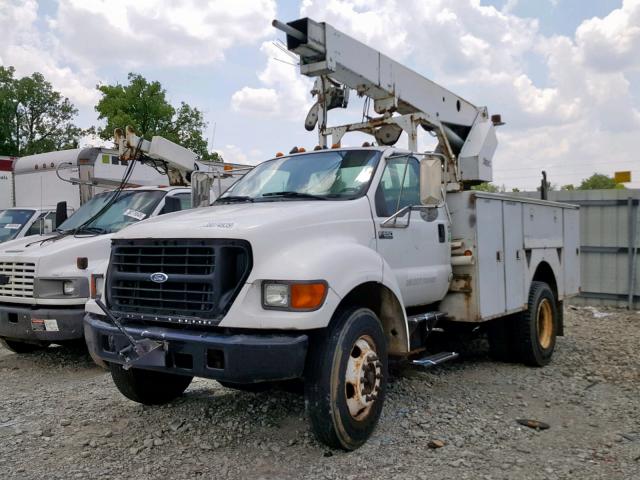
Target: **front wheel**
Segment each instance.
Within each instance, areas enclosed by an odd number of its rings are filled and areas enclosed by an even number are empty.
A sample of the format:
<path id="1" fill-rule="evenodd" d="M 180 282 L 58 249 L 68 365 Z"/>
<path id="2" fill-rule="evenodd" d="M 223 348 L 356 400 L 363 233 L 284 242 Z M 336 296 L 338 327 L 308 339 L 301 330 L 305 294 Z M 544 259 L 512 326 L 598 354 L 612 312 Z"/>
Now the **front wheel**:
<path id="1" fill-rule="evenodd" d="M 305 378 L 305 401 L 312 428 L 317 438 L 330 447 L 354 450 L 364 444 L 374 430 L 381 414 L 386 389 L 388 364 L 386 340 L 379 320 L 374 312 L 365 308 L 346 310 L 338 314 L 324 332 L 314 339 L 310 347 Z"/>
<path id="2" fill-rule="evenodd" d="M 160 405 L 168 403 L 181 395 L 187 388 L 194 377 L 132 368 L 125 370 L 122 365 L 111 363 L 109 366 L 112 378 L 119 391 L 130 400 L 147 405 Z"/>

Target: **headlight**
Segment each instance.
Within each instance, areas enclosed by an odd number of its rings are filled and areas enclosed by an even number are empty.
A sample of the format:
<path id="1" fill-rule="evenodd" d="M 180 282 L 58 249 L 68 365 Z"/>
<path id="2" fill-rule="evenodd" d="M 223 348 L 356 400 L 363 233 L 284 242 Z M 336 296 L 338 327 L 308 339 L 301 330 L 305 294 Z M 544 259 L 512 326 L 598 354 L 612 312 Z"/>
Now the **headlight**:
<path id="1" fill-rule="evenodd" d="M 319 280 L 317 281 L 263 281 L 262 298 L 263 308 L 268 309 L 272 309 L 296 311 L 311 311 L 316 310 L 322 306 L 326 297 L 327 291 L 327 282 Z"/>
<path id="2" fill-rule="evenodd" d="M 50 299 L 89 298 L 89 280 L 86 278 L 36 278 L 34 281 L 34 298 Z"/>
<path id="3" fill-rule="evenodd" d="M 73 281 L 63 281 L 63 291 L 64 295 L 73 295 L 75 292 L 75 286 Z"/>
<path id="4" fill-rule="evenodd" d="M 283 307 L 285 308 L 289 306 L 289 300 L 290 294 L 289 289 L 289 285 L 285 284 L 275 284 L 265 284 L 264 289 L 264 305 L 271 307 Z"/>

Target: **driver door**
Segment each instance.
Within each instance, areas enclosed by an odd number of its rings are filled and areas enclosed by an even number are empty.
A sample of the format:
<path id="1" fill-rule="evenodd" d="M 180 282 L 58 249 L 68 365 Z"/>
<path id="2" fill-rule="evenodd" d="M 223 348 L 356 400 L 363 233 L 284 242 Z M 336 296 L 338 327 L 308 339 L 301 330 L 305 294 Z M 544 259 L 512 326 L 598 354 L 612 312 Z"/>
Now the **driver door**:
<path id="1" fill-rule="evenodd" d="M 441 300 L 447 292 L 451 275 L 450 246 L 447 216 L 443 208 L 419 208 L 406 213 L 383 226 L 383 222 L 404 207 L 420 205 L 419 162 L 414 156 L 393 156 L 388 158 L 375 193 L 374 213 L 377 242 L 377 249 L 391 269 L 399 285 L 405 307 L 428 304 Z"/>

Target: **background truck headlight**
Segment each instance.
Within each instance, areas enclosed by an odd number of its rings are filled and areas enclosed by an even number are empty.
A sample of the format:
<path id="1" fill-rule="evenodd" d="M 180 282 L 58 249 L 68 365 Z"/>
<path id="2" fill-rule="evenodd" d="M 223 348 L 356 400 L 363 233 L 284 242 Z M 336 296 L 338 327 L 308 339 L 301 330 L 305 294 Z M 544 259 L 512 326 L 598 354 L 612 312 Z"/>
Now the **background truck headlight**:
<path id="1" fill-rule="evenodd" d="M 328 287 L 326 282 L 322 280 L 310 281 L 276 281 L 264 280 L 262 286 L 262 304 L 264 309 L 271 309 L 293 311 L 311 311 L 316 310 L 321 307 L 325 300 L 327 293 Z"/>
<path id="2" fill-rule="evenodd" d="M 63 280 L 63 291 L 64 295 L 73 295 L 75 292 L 76 288 L 74 282 L 69 280 L 65 280 L 64 282 Z"/>
<path id="3" fill-rule="evenodd" d="M 89 282 L 87 278 L 73 278 L 36 278 L 34 282 L 34 297 L 45 299 L 54 299 L 85 298 L 89 298 Z"/>

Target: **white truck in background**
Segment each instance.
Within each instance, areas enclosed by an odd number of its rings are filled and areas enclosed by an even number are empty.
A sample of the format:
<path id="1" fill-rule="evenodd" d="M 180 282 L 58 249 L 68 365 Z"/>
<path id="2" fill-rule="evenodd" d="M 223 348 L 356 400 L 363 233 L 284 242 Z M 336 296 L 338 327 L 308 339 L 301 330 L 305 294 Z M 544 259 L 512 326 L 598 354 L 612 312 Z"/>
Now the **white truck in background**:
<path id="1" fill-rule="evenodd" d="M 13 164 L 17 157 L 5 156 L 0 156 L 0 210 L 13 206 Z"/>
<path id="2" fill-rule="evenodd" d="M 32 236 L 0 244 L 0 340 L 10 349 L 18 353 L 25 353 L 54 343 L 83 339 L 82 321 L 86 301 L 100 289 L 102 276 L 108 262 L 111 237 L 120 230 L 144 219 L 192 208 L 192 188 L 187 186 L 143 186 L 96 193 L 72 215 L 49 234 Z M 153 163 L 162 163 L 166 172 L 159 183 L 167 184 L 172 168 L 182 177 L 188 177 L 195 168 L 196 154 L 155 136 L 143 152 L 152 156 Z M 221 193 L 216 190 L 227 186 L 236 179 L 219 166 L 220 171 L 211 177 L 215 179 L 213 192 L 206 191 L 206 197 Z M 130 175 L 119 180 L 123 185 L 132 183 L 133 172 L 149 168 L 142 161 L 140 165 L 131 165 Z M 108 153 L 109 161 L 113 155 L 120 161 L 120 152 Z M 127 162 L 139 162 L 136 156 L 123 160 Z"/>
<path id="3" fill-rule="evenodd" d="M 0 160 L 1 200 L 0 207 L 0 243 L 26 236 L 47 234 L 52 232 L 72 213 L 98 193 L 111 190 L 118 185 L 127 168 L 127 162 L 120 159 L 116 150 L 100 147 L 88 147 L 43 153 L 16 158 L 12 162 Z M 138 165 L 131 175 L 130 184 L 140 186 L 166 183 L 166 176 L 148 165 Z M 72 178 L 78 181 L 71 182 Z"/>
<path id="4" fill-rule="evenodd" d="M 471 191 L 469 187 L 492 179 L 492 159 L 497 143 L 495 128 L 501 120 L 469 102 L 328 25 L 305 18 L 284 24 L 275 20 L 273 25 L 286 32 L 288 49 L 300 57 L 300 73 L 317 78 L 313 93 L 318 97 L 304 126 L 319 131 L 318 150 L 279 156 L 263 162 L 238 181 L 210 207 L 136 224 L 114 235 L 102 296 L 86 303 L 85 334 L 92 356 L 109 365 L 115 386 L 129 399 L 145 404 L 166 404 L 182 394 L 194 376 L 212 378 L 231 388 L 252 389 L 261 384 L 300 378 L 304 382 L 305 402 L 313 430 L 320 441 L 332 447 L 355 450 L 372 434 L 383 409 L 390 357 L 426 367 L 457 357 L 456 352 L 432 350 L 431 335 L 437 329 L 451 332 L 488 330 L 492 355 L 538 367 L 550 363 L 558 335 L 563 335 L 562 301 L 579 292 L 578 207 L 552 202 Z M 378 116 L 359 123 L 328 127 L 328 110 L 347 105 L 350 89 L 372 101 Z M 353 130 L 373 135 L 379 146 L 340 148 L 342 137 Z M 427 130 L 439 140 L 436 150 L 419 152 L 418 127 Z M 409 138 L 408 150 L 394 146 L 403 132 Z"/>

